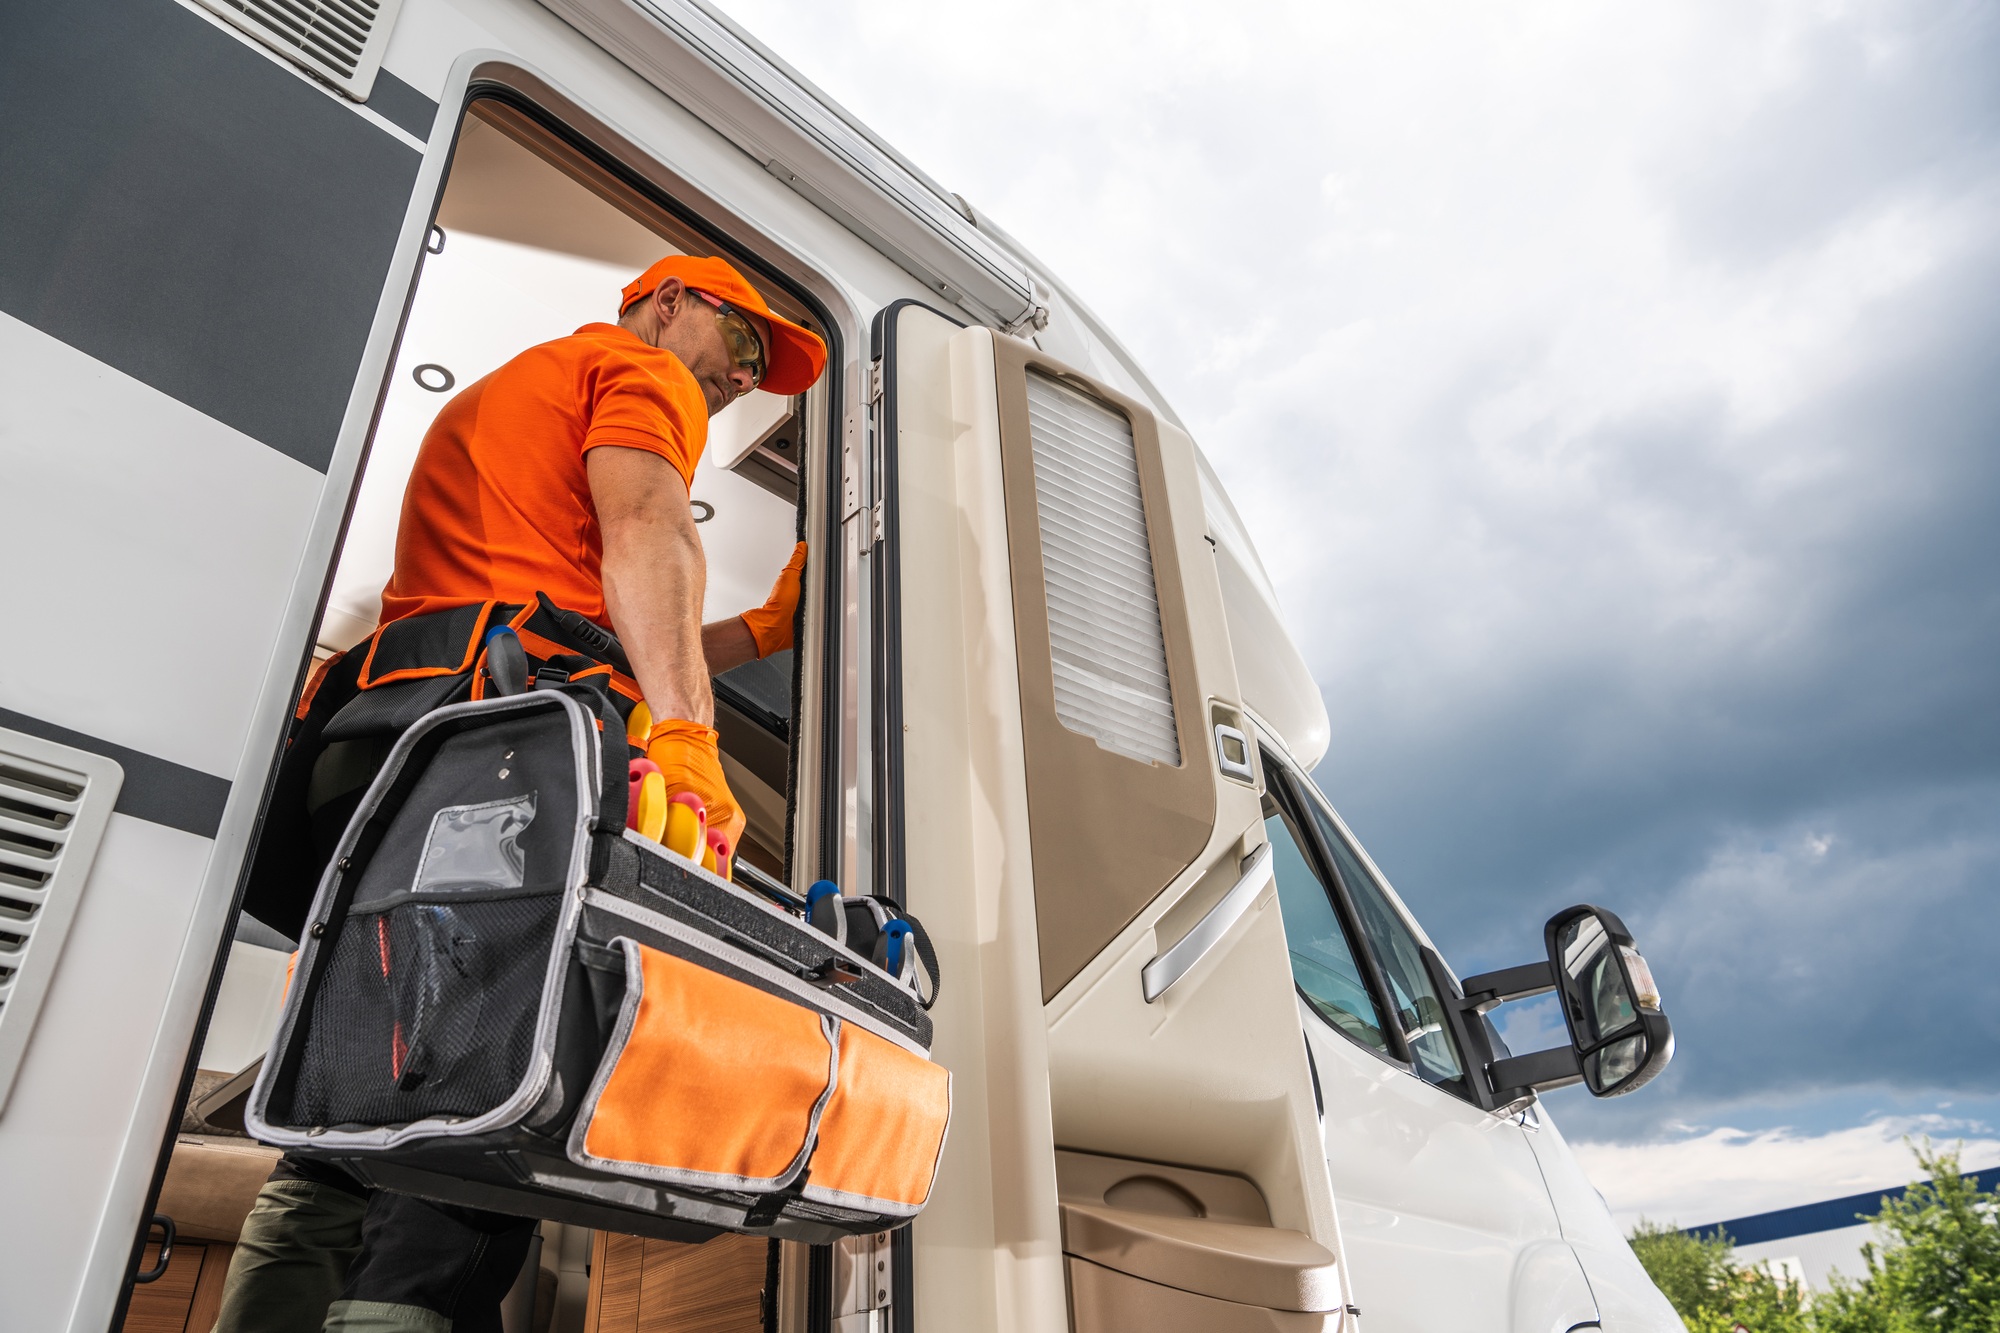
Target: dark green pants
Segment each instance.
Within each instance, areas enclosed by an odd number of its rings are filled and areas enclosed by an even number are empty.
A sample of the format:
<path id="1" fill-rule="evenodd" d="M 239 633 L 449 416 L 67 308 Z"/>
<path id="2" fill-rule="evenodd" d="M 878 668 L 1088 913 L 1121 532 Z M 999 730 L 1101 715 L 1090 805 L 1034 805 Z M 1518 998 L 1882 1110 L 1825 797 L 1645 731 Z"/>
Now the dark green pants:
<path id="1" fill-rule="evenodd" d="M 336 1168 L 286 1156 L 263 1187 L 243 1229 L 228 1272 L 216 1333 L 501 1333 L 499 1306 L 520 1271 L 536 1226 L 534 1221 L 368 1190 Z"/>

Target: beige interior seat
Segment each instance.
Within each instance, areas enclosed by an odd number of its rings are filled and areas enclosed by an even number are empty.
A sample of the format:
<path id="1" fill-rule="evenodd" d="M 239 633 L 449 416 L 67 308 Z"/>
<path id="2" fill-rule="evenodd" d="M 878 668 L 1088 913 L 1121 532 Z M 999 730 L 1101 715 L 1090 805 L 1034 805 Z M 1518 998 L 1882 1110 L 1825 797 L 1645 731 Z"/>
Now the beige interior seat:
<path id="1" fill-rule="evenodd" d="M 179 1236 L 199 1240 L 235 1243 L 259 1190 L 278 1160 L 280 1151 L 241 1137 L 182 1134 L 177 1138 L 155 1210 L 172 1218 Z"/>

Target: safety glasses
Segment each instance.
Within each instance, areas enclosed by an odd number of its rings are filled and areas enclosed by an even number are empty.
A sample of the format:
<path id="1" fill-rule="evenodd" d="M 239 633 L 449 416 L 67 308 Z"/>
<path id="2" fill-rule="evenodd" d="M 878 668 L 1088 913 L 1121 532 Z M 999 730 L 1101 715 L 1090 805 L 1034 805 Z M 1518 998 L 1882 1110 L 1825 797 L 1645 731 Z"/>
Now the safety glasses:
<path id="1" fill-rule="evenodd" d="M 735 307 L 707 292 L 689 288 L 690 292 L 715 308 L 717 325 L 727 345 L 733 363 L 748 370 L 751 375 L 753 388 L 760 384 L 766 373 L 767 366 L 765 349 L 754 325 L 746 315 Z"/>

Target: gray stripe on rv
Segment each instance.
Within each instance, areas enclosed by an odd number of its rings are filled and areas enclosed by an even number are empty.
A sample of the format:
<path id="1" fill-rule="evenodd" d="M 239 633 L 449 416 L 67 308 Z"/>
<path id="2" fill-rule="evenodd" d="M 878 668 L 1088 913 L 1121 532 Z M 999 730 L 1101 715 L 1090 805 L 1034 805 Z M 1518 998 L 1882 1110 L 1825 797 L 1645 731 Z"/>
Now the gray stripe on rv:
<path id="1" fill-rule="evenodd" d="M 420 141 L 429 139 L 439 104 L 385 69 L 379 71 L 366 106 Z"/>
<path id="2" fill-rule="evenodd" d="M 0 310 L 322 472 L 327 468 L 421 160 L 405 144 L 171 0 L 68 0 L 0 6 L 0 173 Z M 387 96 L 394 123 L 421 117 L 412 97 Z"/>
<path id="3" fill-rule="evenodd" d="M 159 824 L 207 838 L 215 838 L 232 784 L 227 779 L 0 707 L 0 726 L 112 759 L 122 766 L 126 775 L 114 808 L 117 813 Z"/>

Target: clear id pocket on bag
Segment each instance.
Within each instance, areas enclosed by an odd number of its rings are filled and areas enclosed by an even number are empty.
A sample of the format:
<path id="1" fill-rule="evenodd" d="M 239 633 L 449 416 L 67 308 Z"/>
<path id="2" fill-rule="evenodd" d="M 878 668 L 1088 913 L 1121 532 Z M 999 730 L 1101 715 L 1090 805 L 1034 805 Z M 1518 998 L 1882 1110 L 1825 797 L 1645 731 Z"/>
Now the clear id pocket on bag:
<path id="1" fill-rule="evenodd" d="M 534 821 L 538 792 L 531 791 L 523 795 L 441 809 L 434 815 L 412 888 L 415 893 L 520 889 L 524 883 L 526 858 L 520 843 L 521 835 Z"/>

